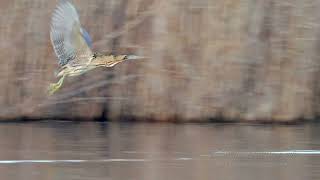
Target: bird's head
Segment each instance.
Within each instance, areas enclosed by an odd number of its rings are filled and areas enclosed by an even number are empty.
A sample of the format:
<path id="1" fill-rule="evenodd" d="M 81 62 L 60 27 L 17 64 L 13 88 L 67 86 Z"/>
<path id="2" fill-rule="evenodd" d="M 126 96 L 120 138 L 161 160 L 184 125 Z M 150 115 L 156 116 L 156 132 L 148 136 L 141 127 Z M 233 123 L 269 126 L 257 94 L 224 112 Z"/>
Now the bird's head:
<path id="1" fill-rule="evenodd" d="M 146 57 L 141 56 L 131 55 L 109 55 L 95 54 L 94 58 L 91 63 L 92 65 L 108 67 L 112 67 L 117 64 L 122 62 L 128 60 L 142 59 Z"/>
<path id="2" fill-rule="evenodd" d="M 120 61 L 131 60 L 142 59 L 147 58 L 143 56 L 131 55 L 118 55 L 114 57 L 116 58 L 115 59 Z"/>
<path id="3" fill-rule="evenodd" d="M 112 61 L 106 64 L 109 64 L 106 66 L 111 66 L 111 67 L 121 62 L 129 60 L 143 59 L 147 57 L 132 55 L 117 55 L 115 56 L 114 56 Z"/>

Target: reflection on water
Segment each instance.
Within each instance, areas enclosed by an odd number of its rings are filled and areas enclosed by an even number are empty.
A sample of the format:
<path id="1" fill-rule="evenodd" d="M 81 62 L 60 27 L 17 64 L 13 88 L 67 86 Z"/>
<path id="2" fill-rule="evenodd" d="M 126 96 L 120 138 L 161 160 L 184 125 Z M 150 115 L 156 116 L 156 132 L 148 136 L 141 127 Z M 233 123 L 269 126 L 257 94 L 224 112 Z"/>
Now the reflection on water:
<path id="1" fill-rule="evenodd" d="M 83 180 L 110 179 L 129 180 L 184 179 L 269 179 L 320 179 L 320 148 L 320 124 L 289 126 L 283 126 L 224 124 L 180 124 L 148 123 L 105 123 L 87 122 L 83 123 L 65 122 L 35 122 L 33 123 L 10 123 L 0 124 L 0 179 L 18 180 L 22 179 L 61 180 Z"/>

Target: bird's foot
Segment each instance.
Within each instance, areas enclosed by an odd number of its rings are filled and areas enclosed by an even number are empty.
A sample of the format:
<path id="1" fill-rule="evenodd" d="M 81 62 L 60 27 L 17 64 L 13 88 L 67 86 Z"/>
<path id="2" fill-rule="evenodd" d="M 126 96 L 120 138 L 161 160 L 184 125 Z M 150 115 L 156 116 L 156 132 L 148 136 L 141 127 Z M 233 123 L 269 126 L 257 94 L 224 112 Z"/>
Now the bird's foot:
<path id="1" fill-rule="evenodd" d="M 52 83 L 49 85 L 48 90 L 49 95 L 52 95 L 62 86 L 65 76 L 64 76 L 61 78 L 60 79 L 57 83 Z"/>
<path id="2" fill-rule="evenodd" d="M 58 83 L 51 83 L 49 86 L 48 91 L 49 95 L 53 95 L 60 87 L 61 85 Z"/>

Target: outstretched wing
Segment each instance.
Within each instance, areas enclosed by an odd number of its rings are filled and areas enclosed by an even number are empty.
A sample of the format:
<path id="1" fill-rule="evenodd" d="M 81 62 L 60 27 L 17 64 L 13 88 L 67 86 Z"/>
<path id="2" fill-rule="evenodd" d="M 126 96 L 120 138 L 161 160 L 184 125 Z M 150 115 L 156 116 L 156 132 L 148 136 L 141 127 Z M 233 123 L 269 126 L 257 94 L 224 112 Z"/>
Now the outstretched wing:
<path id="1" fill-rule="evenodd" d="M 74 65 L 79 64 L 87 63 L 93 56 L 93 54 L 89 46 L 91 46 L 87 42 L 91 43 L 91 39 L 84 29 L 82 29 L 81 26 L 78 15 L 76 10 L 72 4 L 66 0 L 61 0 L 59 4 L 52 15 L 51 24 L 50 36 L 53 47 L 58 59 L 61 66 L 68 64 Z M 84 40 L 84 36 L 86 37 Z"/>

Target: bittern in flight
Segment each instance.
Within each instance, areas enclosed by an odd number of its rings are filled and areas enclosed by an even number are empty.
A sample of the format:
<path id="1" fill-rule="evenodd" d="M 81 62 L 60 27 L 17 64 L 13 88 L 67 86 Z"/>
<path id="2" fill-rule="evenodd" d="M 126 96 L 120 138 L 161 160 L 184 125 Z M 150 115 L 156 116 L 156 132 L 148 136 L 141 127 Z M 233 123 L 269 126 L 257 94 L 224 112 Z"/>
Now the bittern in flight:
<path id="1" fill-rule="evenodd" d="M 98 67 L 112 67 L 117 64 L 126 60 L 139 59 L 143 57 L 132 55 L 105 55 L 97 53 L 93 53 L 91 49 L 92 45 L 92 41 L 88 33 L 81 26 L 77 12 L 74 6 L 67 0 L 61 0 L 54 12 L 52 16 L 51 25 L 50 37 L 54 50 L 59 62 L 59 64 L 61 67 L 58 73 L 57 72 L 57 77 L 61 77 L 57 83 L 50 84 L 49 89 L 49 94 L 52 94 L 58 90 L 62 86 L 64 79 L 68 76 L 77 76 L 82 74 L 88 71 Z"/>

